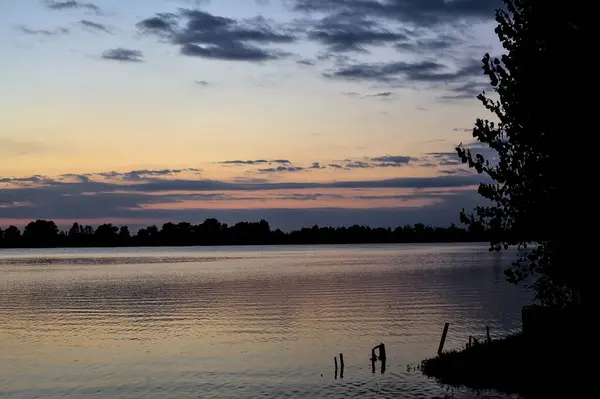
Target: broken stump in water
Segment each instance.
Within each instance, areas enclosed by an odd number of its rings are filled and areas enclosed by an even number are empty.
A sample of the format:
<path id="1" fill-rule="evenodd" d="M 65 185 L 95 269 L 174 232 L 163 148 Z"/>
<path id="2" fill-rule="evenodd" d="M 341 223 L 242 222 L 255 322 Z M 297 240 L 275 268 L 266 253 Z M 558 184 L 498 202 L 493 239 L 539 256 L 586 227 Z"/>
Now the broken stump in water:
<path id="1" fill-rule="evenodd" d="M 386 361 L 387 357 L 385 347 L 386 346 L 382 343 L 381 343 L 373 348 L 372 349 L 372 353 L 371 357 L 372 365 L 372 372 L 375 373 L 375 362 L 378 360 L 382 361 L 381 372 L 383 374 L 385 373 L 386 365 Z M 376 349 L 378 350 L 378 355 L 374 354 Z"/>

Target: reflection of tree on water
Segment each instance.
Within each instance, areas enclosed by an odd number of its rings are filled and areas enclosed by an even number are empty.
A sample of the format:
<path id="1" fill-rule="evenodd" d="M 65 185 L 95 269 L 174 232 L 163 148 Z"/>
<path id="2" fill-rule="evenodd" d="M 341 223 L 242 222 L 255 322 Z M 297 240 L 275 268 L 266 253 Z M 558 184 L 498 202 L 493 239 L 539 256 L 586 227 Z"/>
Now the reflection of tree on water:
<path id="1" fill-rule="evenodd" d="M 381 362 L 381 374 L 384 374 L 386 369 L 386 362 L 387 356 L 386 358 L 385 344 L 381 343 L 373 348 L 372 349 L 371 361 L 372 363 L 372 373 L 375 373 L 375 364 L 379 359 Z M 379 355 L 376 355 L 375 350 L 378 350 Z"/>

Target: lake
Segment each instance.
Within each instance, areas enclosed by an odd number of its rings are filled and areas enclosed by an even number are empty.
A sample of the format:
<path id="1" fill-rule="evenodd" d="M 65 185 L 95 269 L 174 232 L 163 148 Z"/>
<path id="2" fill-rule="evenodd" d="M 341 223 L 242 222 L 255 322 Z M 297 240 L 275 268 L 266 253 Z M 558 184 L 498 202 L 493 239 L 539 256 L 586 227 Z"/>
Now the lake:
<path id="1" fill-rule="evenodd" d="M 482 337 L 489 325 L 492 338 L 520 329 L 520 307 L 530 301 L 530 293 L 506 283 L 502 270 L 514 259 L 514 253 L 489 253 L 487 244 L 406 244 L 398 245 L 181 248 L 1 250 L 0 259 L 0 396 L 14 398 L 141 398 L 366 397 L 443 398 L 450 393 L 412 367 L 436 353 L 445 321 L 450 323 L 445 349 L 463 347 L 470 335 Z M 378 361 L 374 373 L 370 361 L 371 349 L 380 342 L 386 345 L 387 362 L 384 374 Z M 343 353 L 345 365 L 343 378 L 335 374 L 333 357 Z M 452 392 L 455 398 L 479 397 L 465 390 Z"/>

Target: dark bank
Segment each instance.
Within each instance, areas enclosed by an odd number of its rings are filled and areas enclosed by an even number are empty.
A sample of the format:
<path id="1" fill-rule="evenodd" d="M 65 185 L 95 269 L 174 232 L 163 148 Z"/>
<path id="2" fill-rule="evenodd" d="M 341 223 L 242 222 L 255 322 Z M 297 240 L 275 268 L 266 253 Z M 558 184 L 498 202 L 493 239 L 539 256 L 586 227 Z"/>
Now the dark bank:
<path id="1" fill-rule="evenodd" d="M 538 398 L 555 397 L 559 393 L 571 396 L 584 392 L 581 376 L 581 368 L 584 364 L 583 360 L 589 344 L 582 337 L 585 317 L 580 309 L 560 309 L 534 305 L 522 307 L 522 332 L 492 340 L 489 334 L 481 338 L 470 337 L 463 349 L 441 352 L 435 357 L 424 360 L 421 365 L 421 370 L 424 375 L 435 379 L 441 384 L 456 387 L 465 387 L 477 391 L 493 390 L 511 394 L 519 394 L 526 398 Z"/>

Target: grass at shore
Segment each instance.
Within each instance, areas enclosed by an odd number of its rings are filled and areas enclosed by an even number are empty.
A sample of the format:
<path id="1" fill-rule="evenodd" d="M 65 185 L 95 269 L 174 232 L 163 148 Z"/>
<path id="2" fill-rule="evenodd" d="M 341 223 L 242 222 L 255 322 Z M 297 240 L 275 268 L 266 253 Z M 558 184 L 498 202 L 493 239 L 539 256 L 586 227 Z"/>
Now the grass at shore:
<path id="1" fill-rule="evenodd" d="M 436 379 L 440 384 L 456 387 L 465 387 L 479 391 L 492 390 L 508 393 L 516 393 L 528 398 L 554 397 L 560 391 L 567 392 L 570 398 L 580 385 L 576 380 L 580 364 L 578 360 L 582 352 L 579 344 L 570 342 L 556 342 L 555 338 L 543 341 L 530 339 L 523 332 L 487 343 L 476 345 L 466 349 L 446 352 L 439 356 L 424 360 L 421 365 L 422 372 L 427 376 Z"/>

